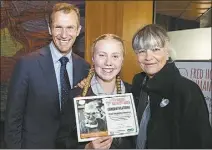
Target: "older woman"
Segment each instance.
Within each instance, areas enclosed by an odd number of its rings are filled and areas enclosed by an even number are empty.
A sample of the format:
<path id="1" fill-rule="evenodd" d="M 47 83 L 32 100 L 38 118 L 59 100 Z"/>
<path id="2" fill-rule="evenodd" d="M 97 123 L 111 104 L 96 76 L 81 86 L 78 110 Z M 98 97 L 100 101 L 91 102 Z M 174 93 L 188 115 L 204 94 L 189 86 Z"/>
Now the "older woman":
<path id="1" fill-rule="evenodd" d="M 143 148 L 155 148 L 159 149 L 168 148 L 198 148 L 196 149 L 205 148 L 212 148 L 212 130 L 209 121 L 209 115 L 203 94 L 197 84 L 181 76 L 170 55 L 171 54 L 168 35 L 164 29 L 157 25 L 151 24 L 153 25 L 148 25 L 139 30 L 135 35 L 132 41 L 132 45 L 137 57 L 138 61 L 143 72 L 142 72 L 134 76 L 132 90 L 135 100 L 135 102 L 138 106 L 137 110 L 138 114 L 138 119 L 140 123 L 140 129 L 139 134 L 136 139 L 136 148 L 142 149 Z"/>
<path id="2" fill-rule="evenodd" d="M 123 42 L 120 37 L 112 34 L 104 34 L 96 39 L 93 43 L 92 52 L 93 68 L 91 68 L 85 84 L 83 89 L 79 88 L 79 87 L 72 90 L 70 94 L 71 98 L 66 103 L 62 113 L 61 120 L 61 126 L 58 138 L 56 143 L 58 148 L 80 148 L 93 149 L 97 148 L 100 149 L 119 148 L 124 149 L 128 148 L 132 148 L 132 143 L 131 137 L 120 138 L 116 138 L 112 139 L 110 136 L 98 138 L 92 142 L 78 143 L 76 130 L 74 110 L 73 103 L 73 98 L 77 96 L 87 96 L 113 94 L 119 94 L 131 92 L 131 86 L 120 79 L 119 73 L 121 69 L 123 62 L 125 51 Z"/>

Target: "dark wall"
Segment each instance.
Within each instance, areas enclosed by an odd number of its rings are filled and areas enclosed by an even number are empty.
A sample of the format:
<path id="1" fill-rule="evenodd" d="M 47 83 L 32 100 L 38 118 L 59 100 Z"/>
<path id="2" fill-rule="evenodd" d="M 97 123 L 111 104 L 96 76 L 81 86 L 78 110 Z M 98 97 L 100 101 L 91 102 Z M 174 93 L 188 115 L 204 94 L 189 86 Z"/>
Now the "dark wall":
<path id="1" fill-rule="evenodd" d="M 200 28 L 200 23 L 198 21 L 188 20 L 178 18 L 170 16 L 164 15 L 157 13 L 156 14 L 156 20 L 155 18 L 156 22 L 155 23 L 160 25 L 164 27 L 167 31 L 173 31 L 180 30 L 189 29 Z"/>

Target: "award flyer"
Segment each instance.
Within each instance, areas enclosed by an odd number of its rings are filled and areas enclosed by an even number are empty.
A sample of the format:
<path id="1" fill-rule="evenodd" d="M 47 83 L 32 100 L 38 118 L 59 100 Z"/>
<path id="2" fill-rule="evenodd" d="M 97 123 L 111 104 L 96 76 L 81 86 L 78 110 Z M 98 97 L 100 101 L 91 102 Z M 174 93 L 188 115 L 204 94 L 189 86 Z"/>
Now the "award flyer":
<path id="1" fill-rule="evenodd" d="M 91 141 L 98 137 L 104 136 L 121 137 L 137 135 L 139 131 L 137 117 L 133 98 L 132 93 L 128 93 L 124 94 L 108 95 L 96 96 L 78 97 L 74 98 L 75 113 L 77 129 L 78 139 L 79 142 Z"/>

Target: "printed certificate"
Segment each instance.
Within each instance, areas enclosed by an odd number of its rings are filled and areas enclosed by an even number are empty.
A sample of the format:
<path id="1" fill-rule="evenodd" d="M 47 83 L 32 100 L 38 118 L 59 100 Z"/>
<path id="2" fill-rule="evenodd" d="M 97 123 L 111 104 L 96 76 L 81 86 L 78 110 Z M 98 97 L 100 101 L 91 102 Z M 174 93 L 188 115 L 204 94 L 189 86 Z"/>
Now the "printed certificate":
<path id="1" fill-rule="evenodd" d="M 100 96 L 96 96 L 78 97 L 74 98 L 75 113 L 76 119 L 77 131 L 78 137 L 78 141 L 81 142 L 90 141 L 98 137 L 104 136 L 121 137 L 137 135 L 139 131 L 137 117 L 133 98 L 132 93 L 127 93 L 125 94 L 108 95 Z"/>

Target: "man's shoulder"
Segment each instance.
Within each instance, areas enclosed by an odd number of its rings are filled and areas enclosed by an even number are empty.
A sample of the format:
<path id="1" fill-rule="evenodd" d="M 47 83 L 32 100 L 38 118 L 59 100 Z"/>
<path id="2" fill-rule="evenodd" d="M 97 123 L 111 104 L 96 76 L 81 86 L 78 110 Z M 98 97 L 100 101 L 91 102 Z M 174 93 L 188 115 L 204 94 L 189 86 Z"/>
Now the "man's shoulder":
<path id="1" fill-rule="evenodd" d="M 42 53 L 44 55 L 49 52 L 50 54 L 50 50 L 48 46 L 49 45 L 45 46 L 32 52 L 26 54 L 20 57 L 21 60 L 24 61 L 28 61 L 35 60 L 39 57 L 40 57 Z"/>

